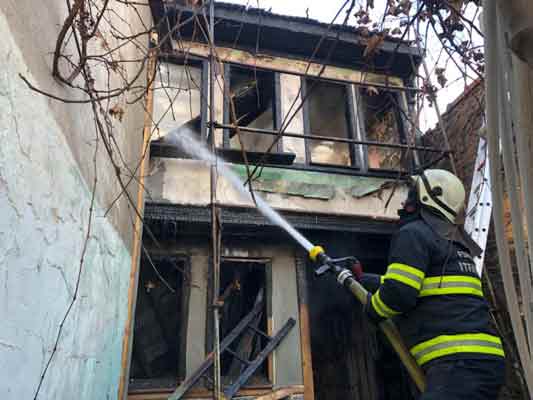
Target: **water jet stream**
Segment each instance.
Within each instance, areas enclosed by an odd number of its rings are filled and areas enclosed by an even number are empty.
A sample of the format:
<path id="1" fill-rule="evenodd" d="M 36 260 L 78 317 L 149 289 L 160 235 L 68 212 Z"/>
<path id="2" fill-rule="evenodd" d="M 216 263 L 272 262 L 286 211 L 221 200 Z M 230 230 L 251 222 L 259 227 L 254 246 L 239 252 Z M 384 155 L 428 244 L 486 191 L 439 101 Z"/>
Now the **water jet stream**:
<path id="1" fill-rule="evenodd" d="M 186 125 L 171 131 L 164 137 L 163 141 L 167 143 L 178 147 L 190 156 L 206 161 L 212 164 L 217 161 L 217 157 L 209 151 L 205 145 L 196 138 L 197 134 Z M 254 192 L 255 202 L 259 211 L 269 220 L 274 224 L 282 228 L 292 237 L 308 252 L 315 246 L 292 226 L 260 196 Z M 217 165 L 217 171 L 228 180 L 244 199 L 249 200 L 253 200 L 248 188 L 246 188 L 240 178 L 219 158 Z"/>

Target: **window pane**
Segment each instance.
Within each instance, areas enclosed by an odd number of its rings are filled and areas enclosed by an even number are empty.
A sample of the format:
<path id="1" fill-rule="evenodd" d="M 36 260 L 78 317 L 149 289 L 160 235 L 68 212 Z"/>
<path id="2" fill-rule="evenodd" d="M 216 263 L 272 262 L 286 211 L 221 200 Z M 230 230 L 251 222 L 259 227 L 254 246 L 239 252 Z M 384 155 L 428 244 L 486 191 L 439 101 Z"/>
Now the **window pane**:
<path id="1" fill-rule="evenodd" d="M 381 91 L 373 87 L 371 88 L 362 88 L 361 95 L 366 135 L 367 140 L 383 143 L 400 143 L 400 139 L 398 123 L 393 94 L 386 91 Z M 402 159 L 402 150 L 384 147 L 368 146 L 368 163 L 370 169 L 379 169 L 396 170 L 400 168 Z"/>
<path id="2" fill-rule="evenodd" d="M 229 114 L 230 122 L 243 126 L 254 128 L 273 130 L 275 126 L 274 121 L 274 73 L 272 72 L 241 68 L 233 66 L 230 72 L 230 95 L 234 105 L 234 110 L 230 104 Z M 265 152 L 269 148 L 275 137 L 271 135 L 266 135 L 257 133 L 243 132 L 240 136 L 246 151 Z M 230 141 L 231 148 L 241 149 L 238 136 L 233 132 Z"/>
<path id="3" fill-rule="evenodd" d="M 308 102 L 310 133 L 314 135 L 341 138 L 349 138 L 349 127 L 347 121 L 347 112 L 346 89 L 344 85 L 314 80 L 307 80 Z M 346 143 L 333 142 L 325 140 L 308 140 L 310 158 L 312 163 L 331 164 L 345 166 L 351 165 L 350 149 L 350 145 Z"/>
<path id="4" fill-rule="evenodd" d="M 161 63 L 158 67 L 157 75 L 154 84 L 154 103 L 153 116 L 156 129 L 152 136 L 152 140 L 160 139 L 167 134 L 170 130 L 178 128 L 188 128 L 200 134 L 201 126 L 201 67 L 186 65 L 180 65 L 169 63 Z"/>

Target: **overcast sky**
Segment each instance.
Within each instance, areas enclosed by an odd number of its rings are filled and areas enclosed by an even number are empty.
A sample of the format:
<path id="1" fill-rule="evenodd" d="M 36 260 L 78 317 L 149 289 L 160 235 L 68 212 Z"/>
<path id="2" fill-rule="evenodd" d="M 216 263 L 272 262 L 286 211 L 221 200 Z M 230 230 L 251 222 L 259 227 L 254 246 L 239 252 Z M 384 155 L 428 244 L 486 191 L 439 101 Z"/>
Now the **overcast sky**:
<path id="1" fill-rule="evenodd" d="M 263 8 L 279 14 L 298 16 L 304 16 L 308 13 L 309 18 L 315 19 L 325 22 L 330 22 L 345 1 L 346 0 L 331 0 L 327 1 L 321 0 L 222 0 L 225 2 L 245 5 Z M 446 68 L 446 74 L 450 84 L 446 87 L 439 90 L 437 100 L 442 113 L 446 110 L 446 106 L 450 103 L 462 93 L 465 87 L 465 81 L 461 78 L 461 74 L 458 69 L 454 67 L 453 63 L 449 62 L 445 64 L 442 62 L 445 58 L 438 40 L 434 35 L 429 35 L 428 64 L 429 68 L 432 69 L 436 59 L 442 60 L 439 66 Z M 437 116 L 434 108 L 425 107 L 420 122 L 420 128 L 424 131 L 435 126 L 437 120 Z M 387 0 L 375 0 L 375 6 L 374 15 L 381 15 Z M 342 23 L 346 13 L 342 12 L 336 21 L 338 23 Z M 354 25 L 356 20 L 352 15 L 348 23 Z M 434 75 L 431 80 L 434 85 L 438 86 Z M 357 3 L 366 3 L 366 1 L 357 0 Z M 357 10 L 360 5 L 356 5 Z"/>

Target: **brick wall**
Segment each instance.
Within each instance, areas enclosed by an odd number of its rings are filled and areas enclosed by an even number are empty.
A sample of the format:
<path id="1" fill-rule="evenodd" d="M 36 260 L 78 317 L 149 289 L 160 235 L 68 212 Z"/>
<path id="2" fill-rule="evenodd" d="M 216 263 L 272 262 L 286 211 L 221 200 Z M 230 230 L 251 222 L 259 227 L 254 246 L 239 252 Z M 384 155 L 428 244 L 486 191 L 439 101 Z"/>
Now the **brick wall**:
<path id="1" fill-rule="evenodd" d="M 467 193 L 469 193 L 477 151 L 479 132 L 482 125 L 484 109 L 484 87 L 481 81 L 476 81 L 469 86 L 461 96 L 448 106 L 447 111 L 442 115 L 459 178 L 463 181 Z M 422 142 L 424 146 L 442 148 L 444 142 L 440 127 L 436 127 L 425 134 L 422 138 Z M 447 160 L 443 160 L 434 167 L 450 169 L 450 164 Z M 425 163 L 431 161 L 431 155 L 425 154 L 423 158 Z"/>

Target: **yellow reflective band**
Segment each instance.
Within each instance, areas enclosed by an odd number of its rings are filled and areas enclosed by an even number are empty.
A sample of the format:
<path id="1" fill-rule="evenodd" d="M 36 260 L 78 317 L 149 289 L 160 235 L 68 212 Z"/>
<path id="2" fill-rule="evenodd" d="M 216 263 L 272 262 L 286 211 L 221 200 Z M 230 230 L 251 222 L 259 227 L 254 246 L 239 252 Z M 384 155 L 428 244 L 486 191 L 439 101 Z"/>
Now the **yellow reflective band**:
<path id="1" fill-rule="evenodd" d="M 473 277 L 458 275 L 460 276 L 440 276 L 427 278 L 423 280 L 422 288 L 419 294 L 419 297 L 438 295 L 463 294 L 483 297 L 482 286 L 480 279 Z"/>
<path id="2" fill-rule="evenodd" d="M 388 273 L 385 277 L 386 279 L 390 279 L 398 281 L 412 287 L 418 291 L 421 289 L 422 284 L 421 280 L 420 282 L 414 280 L 410 278 L 399 274 L 393 273 Z"/>
<path id="3" fill-rule="evenodd" d="M 388 268 L 384 279 L 391 279 L 400 282 L 413 288 L 418 291 L 421 289 L 423 280 L 425 274 L 421 271 L 413 267 L 403 264 L 395 263 L 391 263 Z"/>
<path id="4" fill-rule="evenodd" d="M 383 302 L 380 296 L 379 290 L 372 296 L 371 301 L 372 305 L 374 309 L 381 317 L 388 318 L 399 314 L 401 313 L 392 309 Z"/>
<path id="5" fill-rule="evenodd" d="M 409 266 L 405 264 L 397 263 L 391 263 L 388 267 L 388 268 L 387 272 L 391 270 L 392 269 L 399 269 L 397 270 L 403 271 L 416 276 L 417 277 L 423 280 L 425 276 L 424 272 L 416 268 Z"/>
<path id="6" fill-rule="evenodd" d="M 385 275 L 381 275 L 380 278 L 380 284 L 383 284 L 385 280 Z"/>
<path id="7" fill-rule="evenodd" d="M 469 353 L 486 354 L 500 356 L 504 358 L 505 354 L 502 348 L 491 347 L 487 347 L 482 345 L 472 345 L 470 346 L 467 345 L 463 346 L 453 346 L 438 350 L 428 353 L 423 356 L 415 359 L 420 366 L 434 359 L 448 355 L 460 353 Z"/>
<path id="8" fill-rule="evenodd" d="M 419 297 L 423 297 L 439 295 L 452 295 L 456 294 L 469 295 L 473 295 L 477 296 L 482 297 L 484 296 L 482 291 L 478 289 L 469 288 L 465 287 L 451 287 L 449 288 L 423 289 L 419 292 Z"/>
<path id="9" fill-rule="evenodd" d="M 443 282 L 463 282 L 470 283 L 477 286 L 481 287 L 481 282 L 479 278 L 461 275 L 447 275 L 443 276 L 439 276 L 429 277 L 423 280 L 424 284 L 437 284 Z"/>
<path id="10" fill-rule="evenodd" d="M 478 333 L 474 334 L 442 335 L 414 346 L 410 351 L 420 365 L 437 358 L 452 354 L 463 353 L 473 353 L 494 355 L 504 357 L 504 353 L 500 338 L 487 334 Z"/>
<path id="11" fill-rule="evenodd" d="M 371 298 L 371 303 L 374 309 L 378 315 L 384 318 L 388 318 L 388 317 L 384 311 L 382 310 L 377 301 L 377 299 L 376 295 L 373 295 Z"/>
<path id="12" fill-rule="evenodd" d="M 442 343 L 447 343 L 455 341 L 468 340 L 481 340 L 494 343 L 501 344 L 501 339 L 496 336 L 484 333 L 472 333 L 468 334 L 444 335 L 438 336 L 434 338 L 418 344 L 410 349 L 413 354 L 422 351 L 434 345 Z"/>

